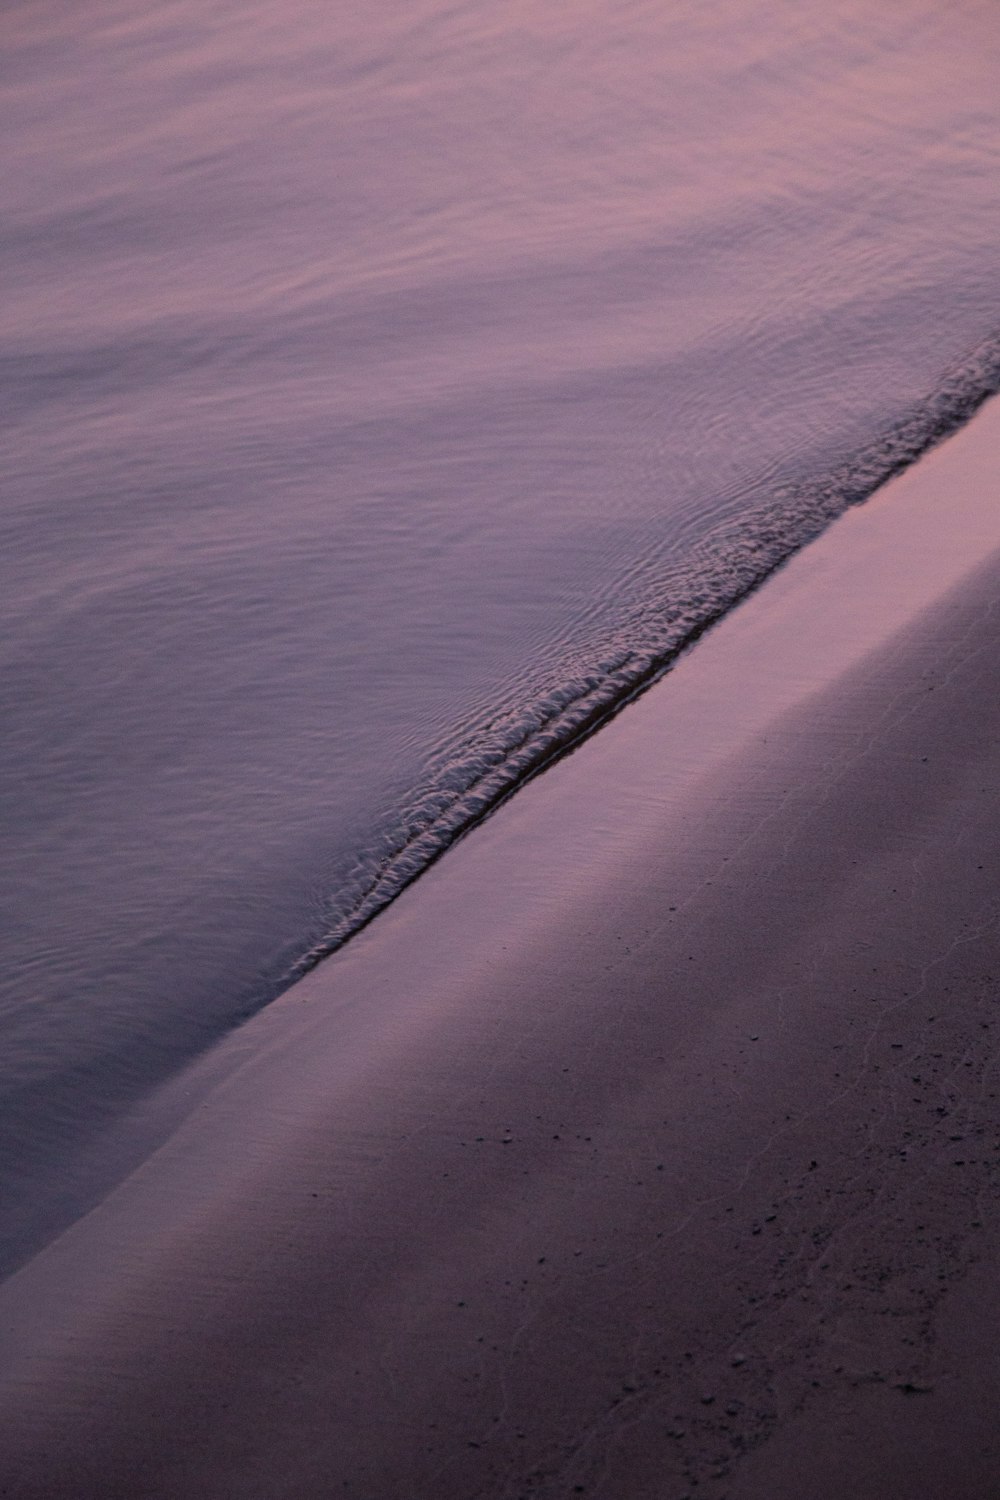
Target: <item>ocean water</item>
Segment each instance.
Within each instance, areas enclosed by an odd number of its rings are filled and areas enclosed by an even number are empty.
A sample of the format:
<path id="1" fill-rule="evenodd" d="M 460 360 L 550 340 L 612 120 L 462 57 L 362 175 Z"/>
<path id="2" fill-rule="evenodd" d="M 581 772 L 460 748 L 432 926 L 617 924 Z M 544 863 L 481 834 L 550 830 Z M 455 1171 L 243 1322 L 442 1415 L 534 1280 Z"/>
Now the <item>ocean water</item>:
<path id="1" fill-rule="evenodd" d="M 122 1110 L 332 950 L 488 808 L 657 673 L 682 644 L 839 513 L 964 418 L 1000 383 L 1000 17 L 989 3 L 597 0 L 374 0 L 363 7 L 324 0 L 11 1 L 2 18 L 2 211 L 0 659 L 3 963 L 0 975 L 0 1240 L 9 1260 L 50 1229 L 81 1153 Z"/>

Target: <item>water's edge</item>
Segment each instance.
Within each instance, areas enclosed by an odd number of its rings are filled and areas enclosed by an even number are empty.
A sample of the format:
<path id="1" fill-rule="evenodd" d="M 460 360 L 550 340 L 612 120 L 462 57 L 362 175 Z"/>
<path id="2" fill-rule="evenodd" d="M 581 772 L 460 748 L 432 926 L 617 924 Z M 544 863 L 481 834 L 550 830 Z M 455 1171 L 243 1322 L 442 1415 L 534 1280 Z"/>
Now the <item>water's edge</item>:
<path id="1" fill-rule="evenodd" d="M 455 798 L 453 827 L 429 825 L 425 844 L 402 845 L 398 864 L 385 872 L 386 882 L 370 893 L 367 908 L 357 910 L 350 927 L 332 934 L 328 943 L 309 950 L 284 977 L 284 983 L 260 990 L 245 1014 L 228 1027 L 220 1028 L 121 1111 L 114 1111 L 96 1138 L 79 1138 L 67 1154 L 61 1152 L 56 1189 L 16 1216 L 17 1235 L 0 1247 L 0 1282 L 9 1278 L 109 1196 L 124 1179 L 154 1155 L 208 1092 L 246 1056 L 239 1035 L 247 1026 L 247 1047 L 253 1047 L 251 1022 L 285 991 L 354 937 L 453 846 L 530 780 L 571 752 L 645 692 L 740 601 L 758 592 L 767 579 L 805 548 L 803 542 L 788 545 L 765 573 L 755 578 L 726 606 L 706 614 L 661 661 L 651 659 L 629 688 L 607 701 L 580 701 L 576 718 L 553 719 L 548 738 L 536 737 L 523 746 L 524 764 L 504 785 L 501 765 L 492 784 L 478 783 L 480 806 L 465 805 L 465 822 L 459 823 L 463 803 Z M 937 400 L 920 408 L 925 426 L 894 429 L 894 437 L 864 450 L 870 462 L 879 464 L 878 478 L 862 489 L 860 461 L 831 473 L 827 481 L 828 520 L 870 497 L 874 491 L 964 425 L 1000 386 L 1000 342 L 999 338 L 981 349 L 978 386 L 966 380 L 973 363 L 962 365 L 963 376 L 942 387 Z M 926 419 L 932 409 L 938 417 L 930 431 Z M 828 594 L 827 613 L 839 616 Z M 756 658 L 759 647 L 751 646 L 743 654 Z"/>
<path id="2" fill-rule="evenodd" d="M 713 538 L 714 568 L 709 582 L 710 604 L 699 614 L 698 603 L 665 608 L 658 620 L 633 622 L 646 629 L 647 641 L 598 663 L 557 697 L 536 705 L 526 731 L 521 720 L 507 742 L 469 749 L 467 780 L 453 760 L 400 819 L 409 832 L 392 846 L 367 851 L 358 864 L 376 872 L 367 878 L 362 874 L 329 928 L 294 961 L 248 1015 L 261 1008 L 349 941 L 464 835 L 471 831 L 524 785 L 581 744 L 663 676 L 686 650 L 850 507 L 863 503 L 885 484 L 961 428 L 1000 387 L 1000 331 L 983 340 L 967 359 L 948 370 L 935 391 L 852 457 L 825 474 L 775 492 L 768 507 L 748 516 L 726 536 Z"/>

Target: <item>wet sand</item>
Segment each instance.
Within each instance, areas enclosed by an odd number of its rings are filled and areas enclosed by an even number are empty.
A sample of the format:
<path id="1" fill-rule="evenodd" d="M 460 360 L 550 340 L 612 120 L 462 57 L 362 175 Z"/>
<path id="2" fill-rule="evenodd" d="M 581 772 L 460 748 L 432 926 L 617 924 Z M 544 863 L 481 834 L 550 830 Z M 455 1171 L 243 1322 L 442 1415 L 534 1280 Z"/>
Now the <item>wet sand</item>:
<path id="1" fill-rule="evenodd" d="M 607 1500 L 990 1497 L 1000 1493 L 998 1298 L 1000 1030 L 1000 410 L 989 408 L 971 427 L 808 550 L 594 741 L 528 788 L 453 851 L 355 941 L 160 1095 L 130 1127 L 161 1144 L 113 1193 L 0 1288 L 0 1494 L 16 1497 L 437 1497 L 602 1496 Z"/>

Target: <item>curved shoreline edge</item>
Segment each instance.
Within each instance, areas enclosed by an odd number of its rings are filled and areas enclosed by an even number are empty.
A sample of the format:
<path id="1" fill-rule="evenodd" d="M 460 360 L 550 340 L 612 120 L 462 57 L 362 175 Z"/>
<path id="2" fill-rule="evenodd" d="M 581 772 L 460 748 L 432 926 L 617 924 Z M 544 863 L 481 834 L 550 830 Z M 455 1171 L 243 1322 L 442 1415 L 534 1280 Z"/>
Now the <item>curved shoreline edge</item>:
<path id="1" fill-rule="evenodd" d="M 857 452 L 819 475 L 778 486 L 767 507 L 743 516 L 731 531 L 712 538 L 713 566 L 698 582 L 700 603 L 693 605 L 681 595 L 625 626 L 622 641 L 606 648 L 600 661 L 583 666 L 574 682 L 539 704 L 526 706 L 526 722 L 508 725 L 505 734 L 463 746 L 465 764 L 449 761 L 400 818 L 407 831 L 399 843 L 359 855 L 359 863 L 369 872 L 343 910 L 333 901 L 336 916 L 329 930 L 296 959 L 261 1003 L 266 1004 L 360 932 L 447 851 L 532 780 L 597 733 L 670 671 L 677 661 L 849 508 L 865 503 L 885 485 L 960 430 L 1000 388 L 1000 334 L 994 333 L 942 376 L 938 388 Z"/>
<path id="2" fill-rule="evenodd" d="M 892 1500 L 917 1493 L 986 1495 L 1000 1465 L 994 1419 L 1000 1368 L 989 1341 L 997 1243 L 995 1001 L 1000 965 L 1000 408 L 990 408 L 955 439 L 832 528 L 680 662 L 669 680 L 464 841 L 367 931 L 165 1089 L 128 1125 L 156 1146 L 118 1188 L 0 1287 L 0 1482 L 12 1497 L 216 1496 L 617 1494 L 751 1500 L 786 1493 Z"/>

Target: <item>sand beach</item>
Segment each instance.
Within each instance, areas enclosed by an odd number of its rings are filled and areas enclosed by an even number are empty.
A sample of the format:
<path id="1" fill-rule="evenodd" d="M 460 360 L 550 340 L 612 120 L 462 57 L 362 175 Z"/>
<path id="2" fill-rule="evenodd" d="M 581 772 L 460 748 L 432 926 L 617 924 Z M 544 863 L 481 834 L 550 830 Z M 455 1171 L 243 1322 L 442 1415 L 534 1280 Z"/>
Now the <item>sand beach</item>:
<path id="1" fill-rule="evenodd" d="M 148 1142 L 144 1158 L 109 1173 L 104 1193 L 0 1287 L 0 1494 L 20 1500 L 360 1497 L 364 1500 L 506 1500 L 583 1495 L 604 1500 L 987 1499 L 1000 1493 L 1000 1356 L 996 1336 L 1000 1214 L 1000 408 L 996 405 L 800 554 L 602 732 L 528 786 L 452 850 L 342 950 L 162 1090 L 101 1145 L 108 1163 L 127 1159 L 122 1140 Z"/>

